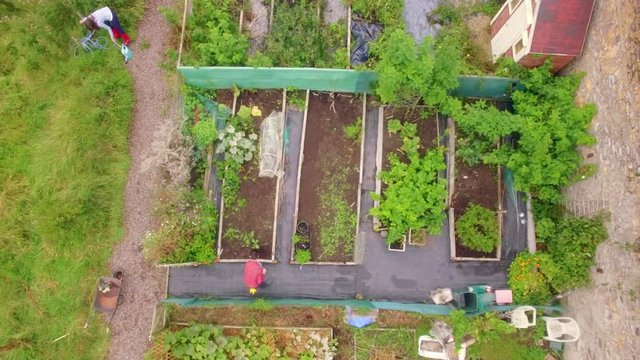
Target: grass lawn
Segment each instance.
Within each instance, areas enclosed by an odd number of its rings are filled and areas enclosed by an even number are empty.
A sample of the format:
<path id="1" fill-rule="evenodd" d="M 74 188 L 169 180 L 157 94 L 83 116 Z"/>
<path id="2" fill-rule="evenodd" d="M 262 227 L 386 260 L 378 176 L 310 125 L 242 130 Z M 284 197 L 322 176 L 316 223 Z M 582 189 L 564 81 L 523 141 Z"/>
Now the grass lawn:
<path id="1" fill-rule="evenodd" d="M 61 1 L 7 1 L 0 2 L 0 171 L 0 304 L 0 359 L 42 359 L 103 358 L 108 345 L 108 336 L 99 317 L 95 317 L 88 329 L 82 330 L 93 301 L 95 283 L 99 275 L 108 272 L 107 264 L 113 245 L 121 239 L 123 191 L 129 164 L 127 139 L 133 106 L 132 80 L 117 49 L 74 57 L 70 49 L 71 36 L 79 37 L 86 33 L 77 21 L 76 11 L 85 14 L 94 10 L 95 3 L 87 0 Z M 143 11 L 142 1 L 121 1 L 109 2 L 117 10 L 126 29 L 134 30 L 133 23 Z M 66 334 L 65 338 L 53 343 L 55 339 Z"/>

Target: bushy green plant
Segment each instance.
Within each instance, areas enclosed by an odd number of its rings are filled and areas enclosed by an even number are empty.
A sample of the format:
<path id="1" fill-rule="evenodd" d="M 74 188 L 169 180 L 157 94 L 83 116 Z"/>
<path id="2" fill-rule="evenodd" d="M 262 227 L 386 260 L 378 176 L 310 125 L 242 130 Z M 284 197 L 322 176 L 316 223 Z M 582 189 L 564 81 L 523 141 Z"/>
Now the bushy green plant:
<path id="1" fill-rule="evenodd" d="M 260 298 L 256 298 L 258 299 L 255 299 L 248 305 L 249 309 L 256 311 L 265 312 L 272 311 L 275 307 L 275 305 L 268 299 Z"/>
<path id="2" fill-rule="evenodd" d="M 217 225 L 217 214 L 213 205 L 206 197 L 202 190 L 181 189 L 176 191 L 169 191 L 160 198 L 156 212 L 160 225 L 158 229 L 146 235 L 143 242 L 144 255 L 146 260 L 156 264 L 160 263 L 165 264 L 193 262 L 202 263 L 210 263 L 215 259 L 214 238 Z"/>
<path id="3" fill-rule="evenodd" d="M 482 348 L 487 344 L 502 341 L 507 336 L 516 332 L 515 328 L 500 318 L 494 313 L 487 313 L 473 317 L 467 317 L 463 310 L 455 310 L 450 313 L 451 325 L 453 331 L 453 335 L 456 340 L 456 347 L 459 348 L 461 344 L 461 340 L 466 336 L 470 336 L 476 339 L 476 345 L 468 348 L 471 358 L 475 359 L 473 352 L 474 348 L 477 349 Z"/>
<path id="4" fill-rule="evenodd" d="M 547 302 L 551 296 L 577 287 L 588 285 L 590 281 L 590 268 L 594 263 L 595 252 L 598 244 L 605 240 L 607 236 L 602 217 L 597 217 L 593 219 L 579 218 L 566 218 L 558 220 L 557 224 L 545 217 L 546 229 L 542 239 L 547 246 L 547 252 L 533 254 L 525 253 L 520 253 L 512 263 L 509 270 L 509 286 L 514 292 L 514 299 L 518 302 L 522 303 L 541 304 Z"/>
<path id="5" fill-rule="evenodd" d="M 256 53 L 250 56 L 249 57 L 247 61 L 247 65 L 253 67 L 273 67 L 274 63 L 272 59 L 268 56 L 261 52 L 256 52 Z"/>
<path id="6" fill-rule="evenodd" d="M 461 104 L 459 100 L 449 95 L 450 91 L 458 86 L 458 80 L 460 61 L 460 55 L 458 49 L 446 43 L 435 46 L 432 38 L 428 36 L 424 38 L 422 43 L 417 46 L 414 39 L 402 29 L 396 29 L 371 45 L 372 56 L 377 60 L 373 69 L 378 75 L 378 80 L 375 86 L 375 92 L 385 104 L 417 105 L 420 101 L 424 103 L 430 111 L 439 111 L 455 117 L 460 112 Z"/>
<path id="7" fill-rule="evenodd" d="M 474 105 L 466 108 L 467 114 L 459 117 L 462 121 L 457 122 L 464 134 L 465 141 L 470 144 L 478 143 L 482 145 L 468 148 L 485 152 L 479 156 L 484 162 L 505 165 L 513 172 L 515 188 L 520 191 L 529 192 L 536 198 L 545 201 L 559 202 L 561 198 L 560 188 L 576 180 L 576 174 L 581 168 L 581 156 L 575 149 L 580 145 L 592 145 L 595 139 L 586 132 L 596 109 L 593 105 L 577 106 L 574 100 L 575 93 L 582 77 L 581 73 L 567 76 L 555 77 L 549 71 L 551 63 L 546 61 L 545 66 L 536 69 L 526 70 L 513 65 L 513 71 L 521 77 L 525 90 L 515 90 L 512 96 L 515 114 L 505 112 L 499 113 L 483 105 Z M 515 132 L 517 141 L 513 147 L 492 148 L 486 145 L 498 137 L 510 135 Z M 480 124 L 486 120 L 486 125 Z"/>
<path id="8" fill-rule="evenodd" d="M 390 244 L 400 240 L 410 229 L 427 229 L 430 234 L 439 234 L 446 216 L 444 212 L 447 193 L 445 180 L 439 177 L 438 172 L 447 168 L 444 159 L 444 149 L 440 147 L 426 151 L 425 156 L 420 155 L 420 140 L 417 135 L 416 125 L 411 123 L 403 124 L 396 120 L 391 120 L 388 125 L 389 133 L 399 133 L 403 140 L 402 150 L 406 155 L 408 162 L 401 161 L 396 154 L 389 154 L 389 169 L 380 173 L 380 178 L 386 186 L 384 193 L 379 196 L 372 194 L 375 200 L 380 200 L 379 206 L 371 209 L 370 214 L 379 218 L 388 231 L 388 235 L 386 241 Z"/>
<path id="9" fill-rule="evenodd" d="M 344 126 L 343 130 L 344 132 L 345 137 L 349 139 L 350 140 L 359 142 L 362 136 L 362 121 L 361 117 L 358 117 L 356 121 L 353 123 L 349 125 Z"/>
<path id="10" fill-rule="evenodd" d="M 191 132 L 195 145 L 201 148 L 205 148 L 214 142 L 217 136 L 216 127 L 215 123 L 209 119 L 205 118 L 197 123 L 192 127 Z"/>
<path id="11" fill-rule="evenodd" d="M 494 251 L 500 241 L 500 236 L 498 226 L 498 221 L 495 212 L 481 206 L 474 204 L 469 204 L 466 209 L 463 215 L 456 221 L 455 226 L 456 235 L 461 241 L 464 246 L 474 250 L 489 253 Z"/>
<path id="12" fill-rule="evenodd" d="M 590 278 L 589 268 L 595 263 L 595 252 L 599 244 L 607 238 L 607 232 L 602 218 L 589 219 L 585 218 L 566 218 L 559 222 L 555 233 L 545 239 L 549 255 L 558 266 L 557 273 L 544 272 L 550 279 L 551 284 L 555 291 L 559 293 L 573 288 L 588 285 Z"/>
<path id="13" fill-rule="evenodd" d="M 387 28 L 399 28 L 404 29 L 403 14 L 404 0 L 343 0 L 344 3 L 351 6 L 353 12 L 368 22 L 381 23 Z"/>
<path id="14" fill-rule="evenodd" d="M 509 266 L 508 281 L 509 288 L 513 291 L 514 303 L 521 304 L 529 304 L 533 305 L 546 304 L 550 299 L 552 295 L 551 287 L 547 278 L 542 272 L 541 266 L 545 266 L 552 269 L 555 265 L 547 254 L 541 253 L 532 254 L 528 252 L 521 252 L 516 257 Z"/>
<path id="15" fill-rule="evenodd" d="M 187 55 L 193 54 L 195 65 L 225 66 L 244 65 L 248 46 L 248 39 L 246 35 L 239 32 L 237 18 L 238 3 L 234 0 L 223 0 L 214 2 L 203 0 L 193 0 L 193 13 L 189 17 L 187 26 L 190 31 L 188 40 L 191 50 Z"/>
<path id="16" fill-rule="evenodd" d="M 308 263 L 311 259 L 311 252 L 308 250 L 302 249 L 300 249 L 295 251 L 295 262 L 301 265 Z"/>
<path id="17" fill-rule="evenodd" d="M 259 239 L 257 239 L 253 231 L 249 232 L 243 232 L 235 228 L 229 228 L 223 233 L 223 238 L 229 241 L 233 241 L 240 242 L 243 247 L 256 250 L 260 248 L 260 244 Z"/>
<path id="18" fill-rule="evenodd" d="M 439 24 L 441 27 L 436 38 L 436 44 L 448 44 L 460 50 L 461 60 L 460 70 L 461 74 L 470 75 L 484 75 L 493 73 L 496 67 L 492 62 L 489 54 L 472 41 L 472 33 L 469 27 L 468 21 L 473 16 L 479 13 L 485 13 L 492 10 L 496 5 L 495 1 L 492 0 L 488 1 L 483 1 L 471 6 L 464 3 L 459 3 L 455 5 L 450 2 L 445 1 L 441 2 L 438 6 L 429 16 L 432 22 Z M 495 13 L 489 15 L 493 17 Z M 500 2 L 498 9 L 502 4 Z"/>
<path id="19" fill-rule="evenodd" d="M 336 28 L 324 26 L 322 18 L 316 15 L 319 4 L 318 0 L 302 0 L 293 2 L 284 1 L 276 2 L 273 23 L 266 40 L 266 48 L 264 54 L 273 61 L 273 65 L 287 67 L 311 67 L 326 68 L 335 65 L 341 67 L 346 66 L 344 59 L 346 50 L 337 55 L 335 53 L 337 49 L 346 48 L 346 29 L 341 33 L 345 36 L 340 37 L 340 33 Z"/>
<path id="20" fill-rule="evenodd" d="M 243 131 L 235 128 L 232 124 L 228 124 L 218 135 L 219 144 L 216 148 L 216 152 L 225 155 L 225 159 L 229 159 L 241 164 L 252 160 L 256 150 L 257 134 L 253 133 L 247 134 Z"/>
<path id="21" fill-rule="evenodd" d="M 519 128 L 523 121 L 519 116 L 499 110 L 485 102 L 481 101 L 465 105 L 463 113 L 459 117 L 455 119 L 457 131 L 456 136 L 456 155 L 461 157 L 469 166 L 474 166 L 480 163 L 491 164 L 505 164 L 508 160 L 511 150 L 508 146 L 498 148 L 499 141 L 504 137 L 515 133 Z"/>

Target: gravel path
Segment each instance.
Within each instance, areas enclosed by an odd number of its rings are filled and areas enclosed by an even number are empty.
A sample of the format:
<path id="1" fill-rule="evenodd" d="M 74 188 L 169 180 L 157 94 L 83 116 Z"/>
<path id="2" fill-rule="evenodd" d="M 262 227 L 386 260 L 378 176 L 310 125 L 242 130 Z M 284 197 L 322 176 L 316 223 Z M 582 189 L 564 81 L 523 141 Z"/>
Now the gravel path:
<path id="1" fill-rule="evenodd" d="M 118 308 L 111 325 L 111 341 L 108 359 L 142 359 L 149 345 L 148 338 L 151 326 L 153 310 L 157 302 L 163 298 L 165 287 L 164 281 L 165 271 L 147 264 L 144 260 L 142 252 L 142 240 L 146 232 L 151 230 L 154 224 L 151 215 L 154 188 L 160 178 L 157 169 L 142 171 L 143 161 L 151 156 L 153 140 L 156 132 L 165 123 L 175 119 L 179 112 L 169 87 L 166 74 L 159 66 L 163 59 L 167 41 L 170 37 L 170 28 L 157 9 L 162 6 L 170 6 L 175 0 L 147 0 L 145 14 L 139 25 L 137 37 L 132 45 L 136 57 L 128 66 L 134 79 L 135 99 L 135 108 L 130 130 L 130 143 L 131 165 L 124 196 L 124 236 L 120 244 L 116 247 L 110 263 L 112 270 L 123 270 L 125 275 L 123 290 L 126 300 Z M 146 49 L 140 49 L 140 44 L 145 44 Z"/>
<path id="2" fill-rule="evenodd" d="M 599 169 L 597 175 L 575 185 L 568 191 L 570 208 L 580 215 L 587 215 L 601 209 L 609 210 L 611 217 L 607 224 L 610 239 L 599 247 L 596 256 L 596 265 L 592 270 L 593 286 L 573 291 L 566 298 L 570 315 L 575 318 L 581 326 L 582 334 L 580 341 L 566 345 L 565 357 L 569 360 L 614 359 L 640 359 L 640 131 L 640 97 L 640 2 L 636 0 L 598 0 L 595 7 L 583 56 L 571 65 L 568 71 L 585 71 L 586 75 L 578 92 L 577 99 L 579 103 L 592 102 L 599 108 L 591 129 L 598 142 L 596 146 L 583 152 L 587 161 L 597 164 Z"/>

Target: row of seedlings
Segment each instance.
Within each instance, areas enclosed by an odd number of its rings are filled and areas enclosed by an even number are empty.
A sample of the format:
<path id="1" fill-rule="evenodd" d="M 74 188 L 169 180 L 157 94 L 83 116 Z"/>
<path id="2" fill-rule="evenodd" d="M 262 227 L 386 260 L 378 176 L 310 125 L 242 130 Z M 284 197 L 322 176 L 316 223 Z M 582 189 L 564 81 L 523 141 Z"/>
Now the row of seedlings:
<path id="1" fill-rule="evenodd" d="M 293 236 L 293 243 L 291 261 L 300 264 L 308 263 L 319 264 L 354 264 L 354 257 L 357 235 L 359 231 L 359 219 L 364 127 L 365 102 L 356 94 L 307 92 L 306 105 L 301 143 L 301 151 L 296 199 L 296 212 L 294 217 L 296 232 Z"/>

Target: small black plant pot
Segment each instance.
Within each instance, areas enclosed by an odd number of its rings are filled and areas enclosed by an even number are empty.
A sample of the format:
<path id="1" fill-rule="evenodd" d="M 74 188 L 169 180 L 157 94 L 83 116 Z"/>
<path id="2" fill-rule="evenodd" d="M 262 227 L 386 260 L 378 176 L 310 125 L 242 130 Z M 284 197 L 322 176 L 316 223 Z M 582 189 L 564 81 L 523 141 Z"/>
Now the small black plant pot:
<path id="1" fill-rule="evenodd" d="M 301 236 L 303 236 L 308 235 L 310 228 L 309 224 L 304 221 L 300 221 L 297 223 L 296 230 L 296 235 Z"/>

